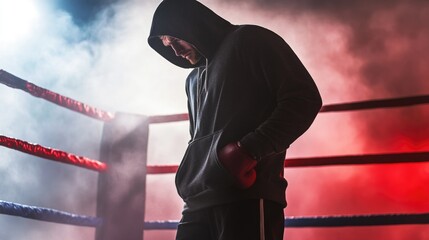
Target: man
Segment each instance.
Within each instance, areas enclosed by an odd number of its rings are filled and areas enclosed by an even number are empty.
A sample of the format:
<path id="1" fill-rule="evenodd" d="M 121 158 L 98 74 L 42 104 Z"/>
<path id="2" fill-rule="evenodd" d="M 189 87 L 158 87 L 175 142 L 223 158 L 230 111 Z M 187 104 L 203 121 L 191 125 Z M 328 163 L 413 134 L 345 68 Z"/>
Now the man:
<path id="1" fill-rule="evenodd" d="M 280 36 L 262 27 L 250 25 L 233 25 L 200 3 L 194 0 L 164 0 L 158 7 L 154 15 L 148 42 L 150 46 L 170 62 L 182 68 L 193 68 L 186 81 L 191 139 L 176 176 L 176 187 L 185 204 L 182 217 L 176 235 L 176 240 L 254 240 L 258 239 L 275 240 L 283 239 L 284 223 L 283 210 L 286 206 L 285 191 L 287 183 L 283 176 L 285 153 L 290 144 L 309 128 L 321 107 L 321 99 L 316 86 L 308 72 L 294 53 Z"/>

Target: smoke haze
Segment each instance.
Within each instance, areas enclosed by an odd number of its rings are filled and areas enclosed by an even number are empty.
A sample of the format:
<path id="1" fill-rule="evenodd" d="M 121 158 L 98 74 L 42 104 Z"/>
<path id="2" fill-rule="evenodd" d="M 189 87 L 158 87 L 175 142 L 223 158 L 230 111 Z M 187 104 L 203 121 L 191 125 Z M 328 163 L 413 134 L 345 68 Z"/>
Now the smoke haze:
<path id="1" fill-rule="evenodd" d="M 146 42 L 152 15 L 159 1 L 92 1 L 90 5 L 82 6 L 85 1 L 46 1 L 34 0 L 27 3 L 26 8 L 13 8 L 8 0 L 0 0 L 0 68 L 35 84 L 105 110 L 148 115 L 186 113 L 186 97 L 184 91 L 184 80 L 189 71 L 173 66 L 150 49 Z M 325 104 L 363 100 L 429 94 L 427 61 L 429 56 L 429 2 L 421 0 L 366 1 L 312 0 L 299 1 L 249 0 L 204 0 L 204 4 L 235 24 L 251 23 L 264 26 L 278 33 L 289 43 L 306 66 L 318 85 Z M 429 163 L 285 169 L 285 175 L 289 182 L 287 196 L 289 205 L 285 211 L 288 216 L 385 213 L 412 213 L 429 212 L 428 198 Z M 427 119 L 429 119 L 429 106 L 422 105 L 413 107 L 338 113 L 321 113 L 313 125 L 288 151 L 288 157 L 295 157 L 423 151 L 429 151 Z M 0 148 L 0 199 L 30 205 L 53 208 L 74 213 L 95 216 L 97 173 L 40 159 L 5 148 Z M 98 159 L 102 123 L 35 98 L 26 93 L 0 85 L 0 134 Z M 349 240 L 368 239 L 429 239 L 428 226 L 404 225 L 406 226 L 315 229 L 286 229 L 286 239 L 342 239 Z M 94 239 L 94 229 L 42 222 L 4 215 L 0 215 L 0 239 L 20 240 L 59 239 Z M 188 139 L 187 122 L 155 125 L 150 128 L 149 151 L 149 164 L 179 164 Z M 175 191 L 173 174 L 148 177 L 146 220 L 179 219 L 182 203 Z M 174 240 L 174 231 L 150 231 L 145 234 L 145 239 Z"/>

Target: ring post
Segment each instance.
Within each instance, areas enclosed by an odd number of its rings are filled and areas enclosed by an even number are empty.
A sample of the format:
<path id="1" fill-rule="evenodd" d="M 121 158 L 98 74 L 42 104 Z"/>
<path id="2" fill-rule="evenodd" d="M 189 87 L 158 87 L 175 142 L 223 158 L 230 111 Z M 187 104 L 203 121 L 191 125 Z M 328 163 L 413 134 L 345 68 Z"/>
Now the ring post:
<path id="1" fill-rule="evenodd" d="M 102 225 L 96 229 L 95 240 L 143 240 L 143 235 L 146 174 L 148 136 L 149 122 L 147 117 L 139 115 L 135 115 L 120 113 L 111 121 L 105 123 L 101 142 L 100 155 L 100 160 L 104 162 L 108 165 L 107 171 L 99 175 L 98 185 L 97 206 L 97 216 L 103 219 Z"/>

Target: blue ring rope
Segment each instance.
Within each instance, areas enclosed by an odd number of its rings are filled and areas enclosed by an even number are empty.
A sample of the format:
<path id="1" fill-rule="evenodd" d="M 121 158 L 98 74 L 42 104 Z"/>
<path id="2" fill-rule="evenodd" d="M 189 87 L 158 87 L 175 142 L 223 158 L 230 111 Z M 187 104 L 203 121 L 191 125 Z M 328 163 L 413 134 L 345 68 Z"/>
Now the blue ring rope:
<path id="1" fill-rule="evenodd" d="M 336 227 L 359 226 L 371 226 L 390 225 L 413 224 L 429 224 L 429 213 L 421 213 L 419 214 L 391 214 L 369 215 L 359 215 L 337 216 L 326 216 L 304 217 L 291 217 L 285 219 L 285 227 Z"/>
<path id="2" fill-rule="evenodd" d="M 37 207 L 8 202 L 0 200 L 0 214 L 3 214 L 17 216 L 38 220 L 66 224 L 80 226 L 94 227 L 98 227 L 103 223 L 101 218 L 79 215 L 69 213 L 57 210 L 46 208 Z"/>
<path id="3" fill-rule="evenodd" d="M 328 216 L 297 217 L 287 217 L 284 222 L 286 228 L 295 227 L 340 227 L 363 226 L 395 225 L 406 224 L 429 224 L 429 213 L 423 213 L 421 214 L 396 214 L 374 215 Z M 145 230 L 175 230 L 180 222 L 178 221 L 173 221 L 153 221 L 145 222 L 144 227 Z"/>
<path id="4" fill-rule="evenodd" d="M 285 227 L 335 227 L 358 226 L 396 225 L 405 224 L 429 224 L 429 213 L 421 213 L 419 214 L 395 214 L 373 215 L 361 215 L 339 216 L 323 216 L 301 217 L 289 217 L 285 219 Z M 78 215 L 52 209 L 36 207 L 3 201 L 0 200 L 0 214 L 4 214 L 44 221 L 80 226 L 97 227 L 102 225 L 102 218 Z M 144 230 L 175 230 L 180 222 L 172 220 L 174 221 L 149 221 L 144 223 Z"/>

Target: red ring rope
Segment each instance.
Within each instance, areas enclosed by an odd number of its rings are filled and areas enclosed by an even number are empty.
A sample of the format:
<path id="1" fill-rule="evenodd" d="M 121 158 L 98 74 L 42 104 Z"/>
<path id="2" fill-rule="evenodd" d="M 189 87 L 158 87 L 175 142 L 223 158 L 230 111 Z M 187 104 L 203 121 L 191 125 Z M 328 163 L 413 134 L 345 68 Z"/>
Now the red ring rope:
<path id="1" fill-rule="evenodd" d="M 411 153 L 401 153 L 379 154 L 354 155 L 340 156 L 317 157 L 303 158 L 296 158 L 286 159 L 284 164 L 284 168 L 297 167 L 331 166 L 335 165 L 370 164 L 405 163 L 420 162 L 424 162 L 429 161 L 429 152 L 415 152 Z M 160 174 L 175 173 L 179 167 L 177 165 L 154 165 L 150 166 L 147 166 L 147 174 Z"/>
<path id="2" fill-rule="evenodd" d="M 386 99 L 372 100 L 355 102 L 336 104 L 331 104 L 323 106 L 320 112 L 331 112 L 342 111 L 361 110 L 379 108 L 401 107 L 414 105 L 425 104 L 429 103 L 429 95 L 419 95 L 421 96 L 416 96 L 397 98 Z"/>
<path id="3" fill-rule="evenodd" d="M 37 144 L 33 144 L 20 140 L 0 135 L 0 145 L 13 149 L 36 156 L 51 160 L 73 165 L 101 172 L 106 170 L 107 166 L 105 163 L 90 159 L 82 156 L 78 156 L 59 150 L 48 148 L 42 146 Z"/>
<path id="4" fill-rule="evenodd" d="M 90 106 L 86 104 L 51 91 L 40 87 L 32 83 L 28 82 L 9 73 L 5 71 L 0 69 L 0 82 L 10 87 L 20 89 L 27 92 L 36 97 L 42 98 L 46 100 L 61 106 L 80 113 L 99 120 L 106 121 L 112 120 L 115 117 L 113 113 L 101 110 Z"/>

